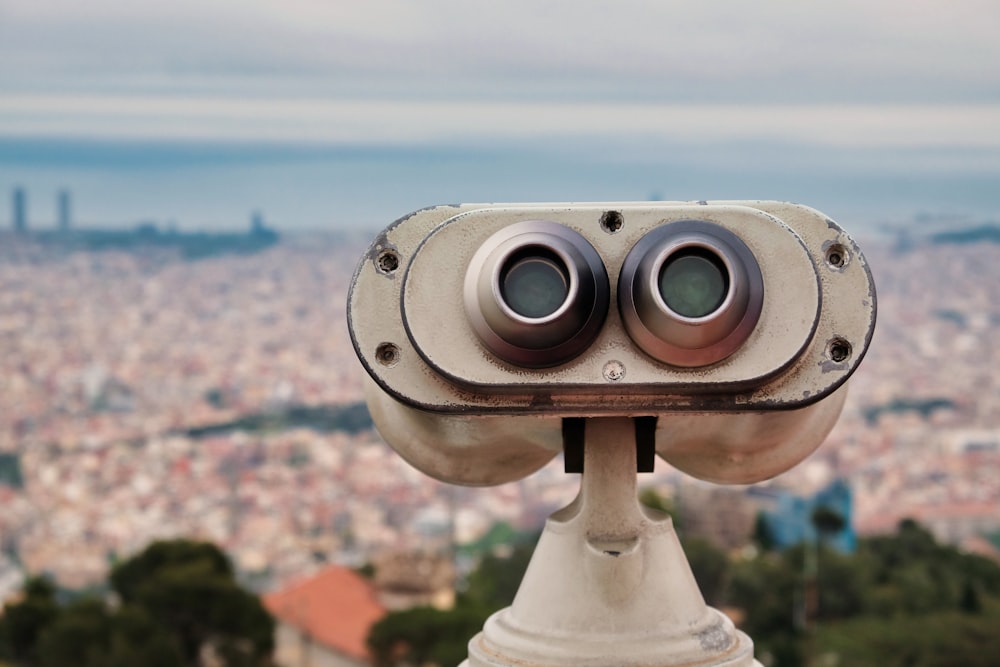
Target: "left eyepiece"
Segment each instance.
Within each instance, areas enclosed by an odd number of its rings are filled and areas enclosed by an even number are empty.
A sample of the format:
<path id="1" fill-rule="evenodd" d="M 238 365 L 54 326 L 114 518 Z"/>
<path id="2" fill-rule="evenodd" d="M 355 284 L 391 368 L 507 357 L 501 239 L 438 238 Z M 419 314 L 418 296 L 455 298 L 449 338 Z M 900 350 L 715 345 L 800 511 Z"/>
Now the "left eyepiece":
<path id="1" fill-rule="evenodd" d="M 529 220 L 508 226 L 489 237 L 473 256 L 466 273 L 464 288 L 465 310 L 475 332 L 485 346 L 499 358 L 516 365 L 535 368 L 551 367 L 568 361 L 587 348 L 601 329 L 609 308 L 610 290 L 608 275 L 598 252 L 580 233 L 552 221 Z"/>
<path id="2" fill-rule="evenodd" d="M 501 270 L 499 282 L 501 298 L 511 309 L 520 315 L 530 318 L 541 318 L 551 315 L 562 306 L 569 294 L 570 281 L 568 270 L 561 258 L 547 248 L 540 246 L 530 246 L 508 258 Z"/>

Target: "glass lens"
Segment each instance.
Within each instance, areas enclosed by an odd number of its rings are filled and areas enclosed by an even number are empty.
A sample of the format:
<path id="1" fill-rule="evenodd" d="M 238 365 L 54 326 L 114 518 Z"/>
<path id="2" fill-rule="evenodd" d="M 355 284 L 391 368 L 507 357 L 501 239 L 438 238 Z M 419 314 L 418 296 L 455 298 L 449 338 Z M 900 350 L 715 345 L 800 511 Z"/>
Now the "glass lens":
<path id="1" fill-rule="evenodd" d="M 569 293 L 569 286 L 565 270 L 559 258 L 544 252 L 517 255 L 511 258 L 501 276 L 501 295 L 506 304 L 517 313 L 525 317 L 538 318 L 550 315 L 559 309 Z"/>
<path id="2" fill-rule="evenodd" d="M 724 264 L 715 254 L 701 248 L 684 248 L 667 259 L 660 273 L 659 282 L 660 293 L 667 306 L 676 313 L 684 317 L 695 318 L 704 317 L 714 312 L 725 300 L 729 286 L 729 277 Z"/>

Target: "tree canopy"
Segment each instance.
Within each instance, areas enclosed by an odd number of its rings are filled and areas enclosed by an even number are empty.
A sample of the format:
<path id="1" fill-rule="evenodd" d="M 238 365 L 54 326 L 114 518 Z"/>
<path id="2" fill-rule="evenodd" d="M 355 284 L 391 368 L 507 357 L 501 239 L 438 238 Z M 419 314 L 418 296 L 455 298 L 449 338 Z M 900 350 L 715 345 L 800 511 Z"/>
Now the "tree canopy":
<path id="1" fill-rule="evenodd" d="M 213 544 L 184 540 L 154 542 L 141 552 L 113 567 L 109 584 L 118 598 L 117 605 L 92 595 L 61 605 L 52 584 L 43 578 L 27 581 L 22 601 L 7 605 L 0 619 L 0 655 L 20 667 L 64 667 L 69 664 L 84 667 L 181 667 L 201 665 L 205 655 L 211 655 L 224 667 L 271 667 L 274 623 L 255 596 L 238 586 L 229 559 Z"/>
<path id="2" fill-rule="evenodd" d="M 437 665 L 450 667 L 461 663 L 467 656 L 467 646 L 470 639 L 482 629 L 483 624 L 491 613 L 511 604 L 526 570 L 534 547 L 533 543 L 516 545 L 507 555 L 487 554 L 467 579 L 465 591 L 459 595 L 453 609 L 446 611 L 425 607 L 390 613 L 372 628 L 367 641 L 377 667 L 391 667 L 397 665 Z"/>

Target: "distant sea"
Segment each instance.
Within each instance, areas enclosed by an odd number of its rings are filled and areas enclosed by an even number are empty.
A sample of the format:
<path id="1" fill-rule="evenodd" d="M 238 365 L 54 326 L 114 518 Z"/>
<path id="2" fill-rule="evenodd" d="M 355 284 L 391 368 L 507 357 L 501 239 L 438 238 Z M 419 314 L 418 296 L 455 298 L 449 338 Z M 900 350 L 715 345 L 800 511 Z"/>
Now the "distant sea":
<path id="1" fill-rule="evenodd" d="M 607 201 L 624 200 L 773 199 L 795 201 L 816 207 L 858 235 L 876 234 L 888 224 L 893 226 L 957 224 L 970 225 L 1000 220 L 1000 156 L 975 149 L 917 148 L 894 150 L 751 142 L 729 143 L 679 143 L 616 141 L 613 137 L 534 142 L 383 145 L 356 145 L 127 141 L 0 138 L 0 221 L 0 227 L 10 226 L 10 194 L 16 186 L 27 191 L 30 226 L 52 227 L 56 218 L 56 193 L 63 188 L 71 192 L 74 224 L 92 227 L 128 227 L 149 222 L 188 231 L 246 229 L 255 210 L 277 231 L 379 229 L 403 214 L 433 204 L 496 201 Z"/>

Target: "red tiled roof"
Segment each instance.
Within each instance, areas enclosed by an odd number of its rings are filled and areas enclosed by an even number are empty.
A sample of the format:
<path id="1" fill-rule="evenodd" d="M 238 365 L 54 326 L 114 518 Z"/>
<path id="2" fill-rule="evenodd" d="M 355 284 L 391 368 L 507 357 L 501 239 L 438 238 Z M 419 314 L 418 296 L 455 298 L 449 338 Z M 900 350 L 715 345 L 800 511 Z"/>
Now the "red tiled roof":
<path id="1" fill-rule="evenodd" d="M 365 641 L 371 626 L 385 615 L 386 611 L 377 600 L 374 587 L 370 582 L 351 570 L 340 566 L 329 566 L 313 577 L 295 583 L 283 590 L 266 595 L 263 600 L 266 608 L 278 619 L 301 630 L 315 641 L 349 656 L 365 659 L 369 654 Z"/>

